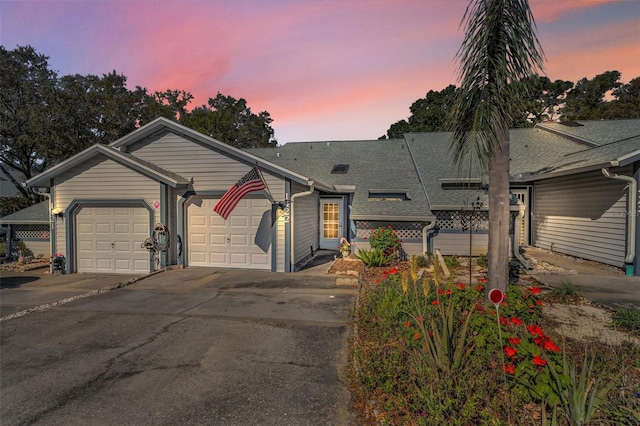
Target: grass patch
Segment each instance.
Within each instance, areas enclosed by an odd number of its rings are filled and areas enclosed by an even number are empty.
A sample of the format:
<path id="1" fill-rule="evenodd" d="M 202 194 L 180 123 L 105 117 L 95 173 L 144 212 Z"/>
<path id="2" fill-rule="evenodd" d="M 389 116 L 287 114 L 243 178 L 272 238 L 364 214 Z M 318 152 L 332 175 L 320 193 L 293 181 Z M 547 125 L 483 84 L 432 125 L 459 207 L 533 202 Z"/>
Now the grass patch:
<path id="1" fill-rule="evenodd" d="M 629 332 L 636 334 L 640 334 L 640 313 L 633 308 L 623 307 L 613 313 L 612 318 L 612 324 L 614 328 L 618 329 L 622 329 Z"/>

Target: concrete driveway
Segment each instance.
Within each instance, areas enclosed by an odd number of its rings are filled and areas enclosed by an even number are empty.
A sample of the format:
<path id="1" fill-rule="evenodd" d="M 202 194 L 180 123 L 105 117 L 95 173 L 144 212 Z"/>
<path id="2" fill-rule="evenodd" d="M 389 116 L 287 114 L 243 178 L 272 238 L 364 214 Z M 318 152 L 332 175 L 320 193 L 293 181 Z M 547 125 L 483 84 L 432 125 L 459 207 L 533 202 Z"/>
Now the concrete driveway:
<path id="1" fill-rule="evenodd" d="M 189 268 L 159 273 L 127 286 L 0 322 L 0 424 L 5 425 L 37 424 L 92 425 L 130 424 L 143 425 L 297 425 L 356 424 L 344 378 L 347 356 L 348 320 L 355 289 L 336 287 L 334 277 L 321 274 L 286 274 Z M 38 292 L 35 282 L 24 282 L 18 287 L 3 286 L 0 296 L 16 303 L 3 307 L 4 312 L 15 311 L 22 293 L 25 299 Z M 45 293 L 87 290 L 88 277 L 66 276 L 69 283 L 46 286 L 47 277 L 38 282 Z M 90 285 L 101 288 L 113 283 L 105 282 Z"/>

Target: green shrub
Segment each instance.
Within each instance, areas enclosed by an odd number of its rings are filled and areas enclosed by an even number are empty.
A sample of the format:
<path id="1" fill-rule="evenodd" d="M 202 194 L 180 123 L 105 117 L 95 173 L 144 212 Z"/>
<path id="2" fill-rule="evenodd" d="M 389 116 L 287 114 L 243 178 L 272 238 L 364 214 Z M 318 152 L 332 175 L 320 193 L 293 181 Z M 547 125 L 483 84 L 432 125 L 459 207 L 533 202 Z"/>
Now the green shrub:
<path id="1" fill-rule="evenodd" d="M 480 267 L 485 268 L 488 266 L 488 255 L 485 253 L 483 253 L 478 256 L 476 260 L 476 264 Z"/>
<path id="2" fill-rule="evenodd" d="M 458 268 L 462 265 L 461 264 L 459 260 L 456 256 L 444 256 L 445 265 L 449 268 Z"/>
<path id="3" fill-rule="evenodd" d="M 369 239 L 369 243 L 372 249 L 380 249 L 386 255 L 396 255 L 401 252 L 402 247 L 401 242 L 392 226 L 390 225 L 387 227 L 380 227 L 371 232 Z"/>
<path id="4" fill-rule="evenodd" d="M 388 255 L 385 252 L 378 248 L 372 248 L 371 250 L 365 249 L 360 249 L 355 257 L 363 261 L 366 266 L 378 267 L 385 266 L 391 263 L 395 258 L 397 254 L 393 253 Z"/>

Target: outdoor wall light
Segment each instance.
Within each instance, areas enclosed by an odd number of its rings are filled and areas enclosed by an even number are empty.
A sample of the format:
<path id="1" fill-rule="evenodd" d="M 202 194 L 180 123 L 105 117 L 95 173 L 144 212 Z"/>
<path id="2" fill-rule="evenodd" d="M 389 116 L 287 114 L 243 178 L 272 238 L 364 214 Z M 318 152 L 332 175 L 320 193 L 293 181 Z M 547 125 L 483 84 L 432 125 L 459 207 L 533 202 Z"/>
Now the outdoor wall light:
<path id="1" fill-rule="evenodd" d="M 60 208 L 56 208 L 51 211 L 52 215 L 59 217 L 62 217 L 63 215 L 63 210 Z"/>

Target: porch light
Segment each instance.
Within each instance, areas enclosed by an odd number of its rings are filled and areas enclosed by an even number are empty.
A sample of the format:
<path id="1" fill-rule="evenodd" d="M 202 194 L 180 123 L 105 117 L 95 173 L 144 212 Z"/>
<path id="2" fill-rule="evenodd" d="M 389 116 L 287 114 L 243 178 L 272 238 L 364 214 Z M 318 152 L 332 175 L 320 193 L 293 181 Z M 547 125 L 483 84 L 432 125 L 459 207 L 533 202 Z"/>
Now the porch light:
<path id="1" fill-rule="evenodd" d="M 62 217 L 63 215 L 63 210 L 60 208 L 56 208 L 51 211 L 51 214 L 58 217 Z"/>

